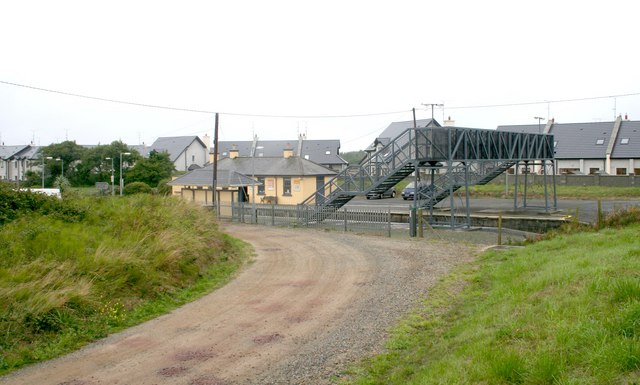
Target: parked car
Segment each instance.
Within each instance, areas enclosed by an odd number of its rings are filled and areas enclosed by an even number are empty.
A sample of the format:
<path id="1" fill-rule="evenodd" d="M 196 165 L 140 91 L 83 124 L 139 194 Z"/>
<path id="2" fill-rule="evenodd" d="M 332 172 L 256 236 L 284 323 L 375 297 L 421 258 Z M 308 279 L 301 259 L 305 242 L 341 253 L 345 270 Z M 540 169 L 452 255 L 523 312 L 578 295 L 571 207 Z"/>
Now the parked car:
<path id="1" fill-rule="evenodd" d="M 377 193 L 370 193 L 366 195 L 367 200 L 368 199 L 374 199 L 391 198 L 395 198 L 396 194 L 396 191 L 394 187 L 393 187 L 381 194 Z"/>
<path id="2" fill-rule="evenodd" d="M 402 191 L 401 195 L 404 200 L 414 199 L 415 186 L 415 182 L 410 182 Z M 428 184 L 420 182 L 418 182 L 418 189 L 420 190 L 428 185 Z"/>

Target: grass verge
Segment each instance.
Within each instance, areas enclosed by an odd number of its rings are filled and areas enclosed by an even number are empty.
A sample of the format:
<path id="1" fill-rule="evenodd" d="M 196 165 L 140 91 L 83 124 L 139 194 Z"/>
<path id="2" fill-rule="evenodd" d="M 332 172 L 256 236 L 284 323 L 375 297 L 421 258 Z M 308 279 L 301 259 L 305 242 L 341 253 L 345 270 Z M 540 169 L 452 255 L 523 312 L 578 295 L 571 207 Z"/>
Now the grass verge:
<path id="1" fill-rule="evenodd" d="M 387 344 L 387 352 L 369 359 L 366 363 L 352 370 L 346 383 L 363 384 L 638 384 L 640 380 L 640 225 L 634 224 L 624 228 L 557 235 L 524 248 L 487 252 L 474 263 L 463 267 L 440 282 L 423 305 L 397 327 Z"/>
<path id="2" fill-rule="evenodd" d="M 1 226 L 0 241 L 0 375 L 28 364 L 52 358 L 71 351 L 108 334 L 157 316 L 194 299 L 226 283 L 252 252 L 247 245 L 220 232 L 213 216 L 205 210 L 177 199 L 146 195 L 137 195 L 129 197 L 75 198 L 66 201 L 52 214 L 38 210 L 21 209 L 12 221 Z M 67 206 L 72 207 L 72 215 L 67 214 Z"/>
<path id="3" fill-rule="evenodd" d="M 593 186 L 579 186 L 557 185 L 557 197 L 561 199 L 637 199 L 640 195 L 640 187 L 615 187 Z M 470 187 L 470 192 L 472 196 L 481 197 L 508 198 L 512 198 L 515 190 L 513 184 L 510 184 L 507 192 L 505 194 L 505 185 L 490 183 L 486 185 L 478 185 Z M 541 184 L 532 184 L 527 187 L 527 195 L 531 198 L 539 198 L 544 197 L 544 186 Z M 521 195 L 524 190 L 524 186 L 521 183 L 518 190 Z M 548 185 L 548 193 L 552 194 L 552 187 Z"/>

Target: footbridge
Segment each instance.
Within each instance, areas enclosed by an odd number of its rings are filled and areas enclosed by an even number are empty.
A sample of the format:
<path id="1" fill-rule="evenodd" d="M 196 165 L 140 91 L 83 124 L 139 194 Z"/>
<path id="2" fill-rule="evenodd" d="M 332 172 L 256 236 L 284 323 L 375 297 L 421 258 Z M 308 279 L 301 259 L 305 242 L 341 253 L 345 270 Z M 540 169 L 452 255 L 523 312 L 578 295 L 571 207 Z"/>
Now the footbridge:
<path id="1" fill-rule="evenodd" d="M 449 198 L 453 210 L 453 194 L 460 189 L 464 189 L 468 207 L 468 191 L 470 186 L 485 184 L 515 165 L 516 187 L 519 172 L 523 173 L 526 181 L 526 175 L 536 168 L 546 176 L 548 168 L 553 171 L 554 157 L 554 135 L 521 133 L 481 129 L 450 127 L 409 128 L 383 147 L 372 153 L 358 165 L 350 165 L 330 180 L 302 203 L 317 213 L 314 220 L 323 220 L 358 195 L 383 193 L 413 173 L 418 190 L 412 203 L 415 208 L 433 209 L 438 203 Z M 553 177 L 554 207 L 555 205 L 555 173 L 549 172 Z M 518 194 L 516 190 L 513 208 L 518 208 Z M 548 211 L 547 185 L 545 176 L 545 200 Z M 526 182 L 523 201 L 526 208 Z"/>

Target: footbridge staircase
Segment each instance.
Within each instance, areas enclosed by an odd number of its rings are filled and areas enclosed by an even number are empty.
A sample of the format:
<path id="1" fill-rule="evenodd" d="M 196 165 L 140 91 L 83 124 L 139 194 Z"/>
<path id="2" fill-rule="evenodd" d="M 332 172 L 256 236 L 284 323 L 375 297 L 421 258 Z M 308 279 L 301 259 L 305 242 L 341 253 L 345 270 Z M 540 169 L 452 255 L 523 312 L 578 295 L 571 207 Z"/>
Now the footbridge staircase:
<path id="1" fill-rule="evenodd" d="M 357 196 L 362 195 L 383 193 L 416 171 L 418 188 L 414 203 L 415 207 L 431 208 L 461 188 L 485 184 L 512 167 L 524 163 L 528 171 L 529 166 L 541 161 L 545 170 L 546 163 L 554 160 L 553 136 L 548 134 L 535 134 L 451 127 L 408 128 L 383 147 L 372 153 L 358 165 L 350 165 L 330 180 L 302 203 L 316 212 L 315 220 L 322 220 Z"/>

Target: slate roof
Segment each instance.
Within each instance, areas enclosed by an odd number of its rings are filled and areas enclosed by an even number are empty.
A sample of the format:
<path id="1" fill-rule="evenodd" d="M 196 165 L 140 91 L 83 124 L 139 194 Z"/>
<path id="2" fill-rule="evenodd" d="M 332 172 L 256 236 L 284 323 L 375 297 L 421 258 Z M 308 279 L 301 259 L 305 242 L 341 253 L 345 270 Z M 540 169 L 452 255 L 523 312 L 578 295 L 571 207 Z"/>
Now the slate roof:
<path id="1" fill-rule="evenodd" d="M 148 149 L 147 154 L 141 154 L 145 156 L 153 150 L 160 152 L 166 151 L 169 153 L 171 161 L 175 162 L 182 152 L 195 141 L 199 141 L 204 149 L 206 146 L 198 136 L 178 136 L 176 137 L 159 137 Z"/>
<path id="2" fill-rule="evenodd" d="M 614 126 L 614 122 L 590 122 L 588 123 L 554 123 L 551 127 L 550 134 L 554 134 L 555 148 L 555 157 L 558 159 L 604 159 Z M 513 132 L 538 133 L 538 124 L 531 124 L 529 125 L 508 125 L 498 126 L 496 130 Z"/>
<path id="3" fill-rule="evenodd" d="M 191 186 L 211 186 L 213 179 L 213 166 L 193 170 L 187 174 L 183 175 L 168 183 L 168 185 Z M 216 187 L 236 187 L 261 184 L 251 178 L 235 171 L 218 168 Z"/>
<path id="4" fill-rule="evenodd" d="M 614 158 L 640 158 L 640 121 L 622 121 L 615 145 L 611 157 Z M 628 139 L 627 143 L 623 144 L 623 139 Z"/>
<path id="5" fill-rule="evenodd" d="M 313 140 L 303 139 L 301 151 L 298 151 L 299 140 L 257 140 L 256 147 L 264 147 L 261 149 L 256 149 L 255 157 L 282 157 L 284 149 L 291 148 L 295 155 L 312 161 L 319 164 L 336 165 L 348 164 L 349 163 L 339 156 L 340 141 L 336 139 L 322 140 Z M 239 157 L 251 157 L 251 152 L 254 141 L 221 141 L 218 143 L 219 149 L 218 153 L 221 159 L 229 156 L 229 151 L 235 146 L 239 153 Z"/>
<path id="6" fill-rule="evenodd" d="M 226 158 L 218 161 L 218 186 L 244 186 L 256 183 L 250 176 L 319 176 L 334 175 L 335 172 L 322 166 L 308 160 L 298 157 L 282 158 L 284 157 L 239 157 L 234 159 Z M 210 164 L 202 168 L 194 170 L 168 183 L 170 185 L 180 185 L 211 186 L 213 175 L 213 165 Z"/>
<path id="7" fill-rule="evenodd" d="M 18 154 L 22 151 L 23 151 L 30 146 L 25 145 L 21 145 L 7 146 L 4 145 L 0 146 L 0 159 L 13 159 L 14 156 Z"/>
<path id="8" fill-rule="evenodd" d="M 335 171 L 331 170 L 313 162 L 296 156 L 286 158 L 280 156 L 276 157 L 240 157 L 233 159 L 228 158 L 222 159 L 218 162 L 219 169 L 226 169 L 233 170 L 246 175 L 265 176 L 315 176 L 334 175 Z M 204 168 L 213 167 L 211 165 Z"/>
<path id="9" fill-rule="evenodd" d="M 407 129 L 414 127 L 413 119 L 409 121 L 393 122 L 377 137 L 373 143 L 369 145 L 365 151 L 374 151 L 378 142 L 384 146 L 388 144 L 391 140 L 395 138 Z M 422 119 L 416 120 L 416 128 L 431 127 L 442 127 L 436 120 L 428 118 L 430 119 Z"/>
<path id="10" fill-rule="evenodd" d="M 28 146 L 29 148 L 24 150 L 20 152 L 18 156 L 23 159 L 40 159 L 40 155 L 38 153 L 41 148 L 40 146 Z"/>

